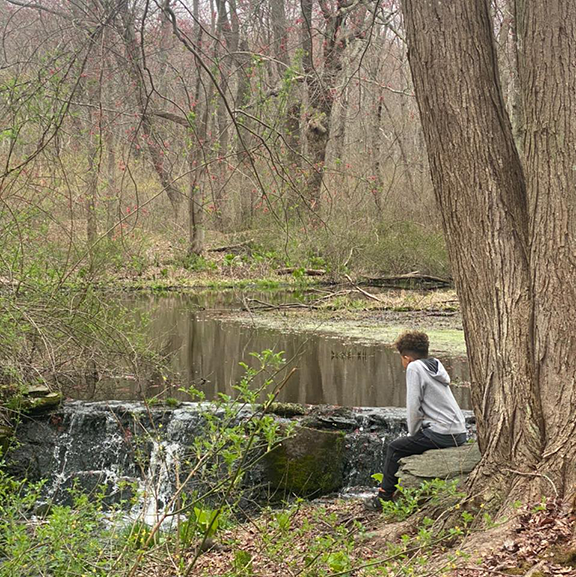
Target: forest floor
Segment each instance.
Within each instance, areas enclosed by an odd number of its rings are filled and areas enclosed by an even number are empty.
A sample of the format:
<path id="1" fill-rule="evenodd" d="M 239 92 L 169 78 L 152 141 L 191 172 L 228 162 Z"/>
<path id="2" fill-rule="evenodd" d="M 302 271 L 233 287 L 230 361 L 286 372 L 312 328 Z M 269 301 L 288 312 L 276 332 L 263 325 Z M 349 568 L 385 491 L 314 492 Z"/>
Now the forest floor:
<path id="1" fill-rule="evenodd" d="M 322 258 L 301 255 L 297 257 L 279 253 L 272 248 L 258 245 L 245 236 L 226 235 L 219 233 L 211 233 L 203 255 L 187 255 L 181 246 L 169 242 L 158 235 L 148 235 L 142 247 L 137 243 L 115 257 L 108 255 L 106 259 L 107 275 L 110 281 L 128 288 L 184 289 L 189 288 L 242 288 L 246 287 L 279 288 L 284 286 L 333 285 L 345 281 L 346 272 L 358 279 L 366 273 L 368 279 L 384 275 L 368 269 L 360 263 L 346 262 L 331 266 Z M 413 272 L 404 269 L 403 273 Z M 388 271 L 393 274 L 401 271 Z"/>
<path id="2" fill-rule="evenodd" d="M 576 533 L 575 516 L 557 503 L 539 504 L 534 507 L 521 506 L 508 517 L 497 522 L 485 522 L 477 526 L 463 524 L 435 534 L 430 528 L 443 516 L 436 507 L 434 520 L 425 516 L 426 508 L 401 521 L 392 521 L 380 512 L 367 511 L 360 500 L 320 499 L 285 510 L 268 510 L 261 515 L 219 534 L 208 550 L 199 556 L 191 575 L 206 577 L 228 576 L 279 577 L 311 576 L 344 577 L 392 576 L 409 575 L 427 577 L 446 575 L 457 577 L 486 577 L 520 575 L 527 577 L 576 576 Z M 146 568 L 146 575 L 166 577 L 178 575 L 166 563 Z M 186 565 L 197 555 L 192 547 L 185 555 Z"/>

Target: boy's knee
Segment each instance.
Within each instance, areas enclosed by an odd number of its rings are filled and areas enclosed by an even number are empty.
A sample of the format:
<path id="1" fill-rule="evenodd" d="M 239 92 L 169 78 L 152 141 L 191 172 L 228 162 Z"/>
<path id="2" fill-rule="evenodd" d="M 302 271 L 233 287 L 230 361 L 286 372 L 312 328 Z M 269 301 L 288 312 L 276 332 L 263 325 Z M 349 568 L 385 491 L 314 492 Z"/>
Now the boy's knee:
<path id="1" fill-rule="evenodd" d="M 394 451 L 399 450 L 403 448 L 405 443 L 405 439 L 401 437 L 400 437 L 390 443 L 389 442 L 388 449 Z"/>

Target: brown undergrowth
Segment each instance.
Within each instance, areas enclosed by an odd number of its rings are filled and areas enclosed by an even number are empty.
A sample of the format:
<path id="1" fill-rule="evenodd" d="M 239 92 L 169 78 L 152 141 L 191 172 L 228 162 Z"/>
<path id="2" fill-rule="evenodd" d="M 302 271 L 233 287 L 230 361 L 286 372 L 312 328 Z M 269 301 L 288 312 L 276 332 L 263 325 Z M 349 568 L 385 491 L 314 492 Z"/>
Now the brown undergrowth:
<path id="1" fill-rule="evenodd" d="M 576 562 L 575 515 L 566 507 L 555 501 L 520 507 L 507 518 L 497 522 L 472 523 L 466 531 L 453 526 L 459 515 L 459 508 L 453 506 L 443 520 L 441 508 L 428 504 L 409 518 L 394 522 L 381 513 L 366 511 L 360 500 L 320 500 L 310 503 L 302 502 L 288 509 L 267 511 L 220 534 L 208 550 L 200 556 L 190 575 L 220 577 L 363 577 L 374 576 L 397 577 L 408 575 L 426 577 L 445 575 L 460 577 L 483 577 L 521 575 L 527 577 L 576 576 Z M 174 564 L 159 564 L 146 569 L 146 574 L 164 577 L 181 575 Z M 180 566 L 188 565 L 195 554 L 193 546 L 185 555 Z M 444 528 L 439 534 L 426 533 L 432 523 Z"/>
<path id="2" fill-rule="evenodd" d="M 559 501 L 549 501 L 530 507 L 523 507 L 512 521 L 503 526 L 505 531 L 500 530 L 474 535 L 464 545 L 463 550 L 471 555 L 470 561 L 464 566 L 453 571 L 452 575 L 460 577 L 490 577 L 496 575 L 523 575 L 527 577 L 560 576 L 576 576 L 576 516 L 573 510 Z"/>

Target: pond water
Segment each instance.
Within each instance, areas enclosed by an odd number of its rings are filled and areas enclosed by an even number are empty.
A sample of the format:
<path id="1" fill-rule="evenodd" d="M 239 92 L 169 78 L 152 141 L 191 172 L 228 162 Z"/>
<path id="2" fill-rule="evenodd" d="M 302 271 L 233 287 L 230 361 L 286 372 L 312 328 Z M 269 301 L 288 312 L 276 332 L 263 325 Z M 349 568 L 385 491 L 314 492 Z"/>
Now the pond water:
<path id="1" fill-rule="evenodd" d="M 66 392 L 69 396 L 88 400 L 149 398 L 155 395 L 190 400 L 177 388 L 193 384 L 205 393 L 207 399 L 212 399 L 219 393 L 233 394 L 233 386 L 244 373 L 240 360 L 254 366 L 255 362 L 250 353 L 266 350 L 284 351 L 289 366 L 298 368 L 278 396 L 278 401 L 362 407 L 405 406 L 405 375 L 397 353 L 390 347 L 379 344 L 366 344 L 310 332 L 290 332 L 259 328 L 227 319 L 225 311 L 241 305 L 243 296 L 230 290 L 217 293 L 184 294 L 164 296 L 142 295 L 131 297 L 130 304 L 136 315 L 146 314 L 149 319 L 148 330 L 155 349 L 165 357 L 178 378 L 178 384 L 167 385 L 161 377 L 152 378 L 145 384 L 119 379 L 102 382 L 96 389 Z M 467 361 L 442 357 L 443 362 L 454 381 L 469 381 Z M 455 385 L 453 391 L 462 408 L 470 408 L 469 389 Z M 268 301 L 295 300 L 289 293 L 268 294 L 249 296 Z"/>

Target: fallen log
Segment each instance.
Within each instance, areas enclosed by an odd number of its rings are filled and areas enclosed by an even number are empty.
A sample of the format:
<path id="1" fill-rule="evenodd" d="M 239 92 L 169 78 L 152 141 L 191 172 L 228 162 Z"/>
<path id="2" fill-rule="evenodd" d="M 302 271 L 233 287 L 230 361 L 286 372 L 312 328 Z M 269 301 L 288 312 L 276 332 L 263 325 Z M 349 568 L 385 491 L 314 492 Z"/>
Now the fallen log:
<path id="1" fill-rule="evenodd" d="M 393 287 L 414 285 L 437 288 L 454 286 L 452 278 L 445 278 L 437 277 L 432 275 L 422 274 L 418 271 L 397 275 L 389 275 L 377 277 L 363 277 L 358 283 L 374 286 Z"/>
<path id="2" fill-rule="evenodd" d="M 284 275 L 293 274 L 298 271 L 302 271 L 303 274 L 309 276 L 322 276 L 326 274 L 326 269 L 304 269 L 297 267 L 284 267 L 276 270 L 277 274 Z"/>
<path id="3" fill-rule="evenodd" d="M 206 249 L 210 252 L 223 252 L 232 253 L 241 252 L 246 249 L 250 248 L 250 246 L 253 242 L 253 240 L 248 240 L 243 242 L 235 244 L 217 247 Z"/>

